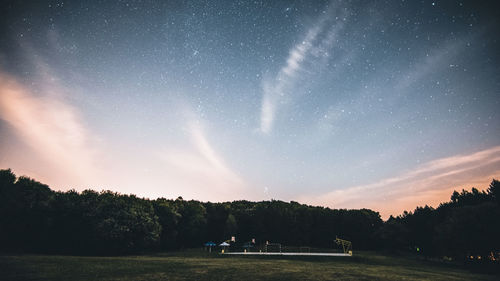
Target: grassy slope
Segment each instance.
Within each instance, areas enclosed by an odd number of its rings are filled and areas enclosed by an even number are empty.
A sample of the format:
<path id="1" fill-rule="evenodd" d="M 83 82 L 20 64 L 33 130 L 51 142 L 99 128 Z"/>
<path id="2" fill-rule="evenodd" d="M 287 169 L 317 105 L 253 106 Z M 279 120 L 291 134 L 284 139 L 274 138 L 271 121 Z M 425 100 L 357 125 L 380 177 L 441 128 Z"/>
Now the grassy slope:
<path id="1" fill-rule="evenodd" d="M 475 274 L 451 266 L 439 265 L 411 259 L 384 256 L 371 253 L 360 253 L 353 257 L 295 258 L 265 257 L 250 257 L 222 256 L 196 253 L 173 253 L 164 255 L 148 256 L 102 257 L 46 256 L 31 255 L 15 256 L 0 256 L 0 280 L 165 280 L 497 280 L 498 276 Z"/>

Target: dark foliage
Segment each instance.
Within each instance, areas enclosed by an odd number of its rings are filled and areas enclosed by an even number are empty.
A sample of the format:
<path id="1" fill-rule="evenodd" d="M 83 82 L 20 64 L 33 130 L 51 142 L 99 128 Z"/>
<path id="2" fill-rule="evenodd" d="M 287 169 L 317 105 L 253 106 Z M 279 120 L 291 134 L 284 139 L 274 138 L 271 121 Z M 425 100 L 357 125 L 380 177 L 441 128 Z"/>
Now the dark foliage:
<path id="1" fill-rule="evenodd" d="M 414 251 L 425 256 L 446 256 L 456 258 L 497 255 L 500 248 L 500 225 L 498 221 L 500 214 L 500 183 L 494 179 L 487 191 L 481 192 L 474 188 L 470 191 L 454 192 L 450 202 L 444 203 L 435 209 L 429 206 L 421 207 L 383 222 L 378 212 L 366 209 L 357 210 L 333 209 L 304 205 L 293 201 L 289 203 L 275 200 L 258 202 L 240 201 L 215 203 L 184 200 L 180 197 L 174 200 L 161 198 L 154 200 L 139 198 L 133 195 L 124 195 L 108 191 L 96 192 L 91 190 L 59 192 L 51 191 L 48 186 L 26 177 L 17 177 L 9 170 L 0 170 L 0 248 L 4 251 L 25 252 L 110 255 L 198 247 L 208 241 L 222 242 L 235 235 L 238 243 L 242 244 L 254 238 L 258 244 L 266 241 L 277 242 L 287 245 L 332 248 L 336 236 L 352 241 L 356 249 L 385 249 Z"/>
<path id="2" fill-rule="evenodd" d="M 128 196 L 106 191 L 100 193 L 89 190 L 79 193 L 75 191 L 61 192 L 54 192 L 45 185 L 25 177 L 16 178 L 10 170 L 0 170 L 0 250 L 20 252 L 18 251 L 52 253 L 97 254 L 119 254 L 150 249 L 158 244 L 161 228 L 158 217 L 151 201 L 138 198 L 132 195 Z"/>
<path id="3" fill-rule="evenodd" d="M 384 247 L 391 249 L 409 250 L 425 257 L 436 256 L 451 259 L 482 263 L 494 261 L 498 262 L 500 251 L 500 203 L 499 199 L 500 182 L 494 179 L 486 191 L 480 191 L 473 187 L 470 191 L 463 190 L 460 192 L 454 191 L 449 202 L 440 204 L 436 209 L 426 206 L 417 208 L 412 212 L 406 212 L 402 215 L 395 218 L 391 217 L 379 231 L 379 235 L 383 241 Z"/>

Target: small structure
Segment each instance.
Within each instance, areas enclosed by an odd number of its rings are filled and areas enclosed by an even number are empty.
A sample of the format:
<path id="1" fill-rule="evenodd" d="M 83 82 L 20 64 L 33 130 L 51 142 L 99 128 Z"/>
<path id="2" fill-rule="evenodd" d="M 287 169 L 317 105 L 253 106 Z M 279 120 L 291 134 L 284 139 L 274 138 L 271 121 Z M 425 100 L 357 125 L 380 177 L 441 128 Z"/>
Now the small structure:
<path id="1" fill-rule="evenodd" d="M 265 248 L 265 252 L 277 252 L 281 253 L 282 251 L 282 245 L 279 243 L 271 243 L 268 241 L 266 241 Z"/>
<path id="2" fill-rule="evenodd" d="M 255 243 L 253 242 L 246 242 L 243 244 L 244 252 L 250 251 L 252 247 L 253 248 L 255 247 Z"/>
<path id="3" fill-rule="evenodd" d="M 230 246 L 230 244 L 226 242 L 222 242 L 222 243 L 218 245 L 221 247 L 223 247 L 222 252 L 223 253 L 225 252 L 226 248 Z"/>
<path id="4" fill-rule="evenodd" d="M 348 254 L 352 256 L 352 242 L 347 240 L 339 239 L 341 238 L 336 237 L 335 242 L 337 244 L 342 246 L 344 254 Z"/>
<path id="5" fill-rule="evenodd" d="M 210 252 L 211 252 L 211 248 L 217 245 L 215 244 L 217 243 L 215 243 L 211 241 L 209 242 L 207 242 L 203 245 L 206 247 L 208 247 L 209 251 Z"/>

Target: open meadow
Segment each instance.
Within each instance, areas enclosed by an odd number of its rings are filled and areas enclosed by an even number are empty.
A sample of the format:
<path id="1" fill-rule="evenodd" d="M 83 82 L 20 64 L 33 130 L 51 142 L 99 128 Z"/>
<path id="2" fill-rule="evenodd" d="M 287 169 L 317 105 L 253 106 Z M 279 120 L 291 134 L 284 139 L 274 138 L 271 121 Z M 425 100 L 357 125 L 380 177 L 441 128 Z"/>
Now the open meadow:
<path id="1" fill-rule="evenodd" d="M 357 253 L 352 257 L 274 257 L 224 256 L 214 253 L 210 254 L 198 252 L 175 252 L 157 255 L 106 257 L 60 256 L 48 255 L 30 255 L 0 256 L 0 268 L 1 280 L 9 281 L 14 280 L 170 280 L 498 280 L 498 276 L 475 273 L 462 269 L 456 266 L 420 260 L 408 257 L 387 256 L 369 252 Z"/>

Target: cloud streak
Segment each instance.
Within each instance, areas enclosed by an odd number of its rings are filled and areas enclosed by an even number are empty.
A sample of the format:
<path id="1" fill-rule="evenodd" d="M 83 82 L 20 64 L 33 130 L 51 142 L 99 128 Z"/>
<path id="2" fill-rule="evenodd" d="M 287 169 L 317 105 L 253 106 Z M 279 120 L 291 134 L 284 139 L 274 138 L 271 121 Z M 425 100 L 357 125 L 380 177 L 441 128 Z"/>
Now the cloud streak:
<path id="1" fill-rule="evenodd" d="M 500 145 L 485 150 L 465 155 L 460 155 L 434 160 L 420 166 L 413 170 L 394 177 L 384 179 L 372 184 L 355 186 L 330 192 L 317 196 L 299 198 L 309 203 L 326 205 L 337 208 L 372 208 L 381 212 L 382 216 L 386 218 L 390 215 L 398 215 L 411 206 L 415 206 L 426 204 L 435 206 L 441 202 L 447 201 L 454 189 L 477 187 L 486 187 L 493 177 L 500 177 Z"/>
<path id="2" fill-rule="evenodd" d="M 217 201 L 230 200 L 244 196 L 245 184 L 242 178 L 230 168 L 227 163 L 210 142 L 205 131 L 200 123 L 190 119 L 186 128 L 187 140 L 180 148 L 169 142 L 164 148 L 157 146 L 149 148 L 133 146 L 119 142 L 105 150 L 103 141 L 98 142 L 93 132 L 86 127 L 77 109 L 64 100 L 64 93 L 55 82 L 36 84 L 44 91 L 36 93 L 13 77 L 0 72 L 0 120 L 8 126 L 0 126 L 0 132 L 2 136 L 0 151 L 0 168 L 12 168 L 18 174 L 26 174 L 48 184 L 56 190 L 66 190 L 73 188 L 80 190 L 88 188 L 101 189 L 109 189 L 124 192 L 129 192 L 148 197 L 176 197 L 180 195 L 186 198 Z"/>
<path id="3" fill-rule="evenodd" d="M 406 73 L 399 78 L 394 88 L 397 91 L 404 91 L 423 79 L 441 69 L 449 68 L 451 60 L 464 51 L 466 46 L 466 42 L 472 39 L 471 36 L 462 38 L 461 40 L 450 41 L 444 42 L 442 47 L 435 49 L 432 53 L 427 55 L 420 59 L 418 63 Z"/>
<path id="4" fill-rule="evenodd" d="M 190 146 L 186 148 L 167 148 L 162 154 L 162 161 L 164 168 L 165 178 L 170 186 L 174 187 L 183 196 L 189 198 L 194 198 L 202 200 L 210 200 L 217 201 L 234 199 L 243 196 L 242 192 L 246 188 L 243 179 L 235 172 L 231 169 L 221 155 L 217 153 L 215 149 L 210 143 L 203 129 L 199 123 L 190 120 L 188 125 L 187 132 L 189 136 Z"/>
<path id="5" fill-rule="evenodd" d="M 21 158 L 30 155 L 31 161 L 21 167 L 17 167 L 16 171 L 23 173 L 28 172 L 33 173 L 28 167 L 40 171 L 35 166 L 35 162 L 46 169 L 45 173 L 39 179 L 59 187 L 70 184 L 81 185 L 86 183 L 89 175 L 97 177 L 94 160 L 97 152 L 92 145 L 93 140 L 82 122 L 77 110 L 63 100 L 59 89 L 46 84 L 41 88 L 43 92 L 35 94 L 31 89 L 24 86 L 14 78 L 0 71 L 0 119 L 10 126 L 1 133 L 5 136 L 10 135 L 16 136 L 17 141 L 13 142 L 7 147 L 2 147 L 2 153 L 10 155 L 2 159 L 2 166 L 10 165 L 15 162 L 17 157 Z M 9 152 L 17 151 L 17 155 Z M 29 149 L 30 153 L 22 150 Z"/>
<path id="6" fill-rule="evenodd" d="M 274 121 L 281 105 L 286 103 L 292 96 L 291 90 L 296 86 L 298 81 L 302 80 L 307 73 L 306 69 L 308 64 L 313 64 L 316 70 L 326 63 L 330 56 L 330 50 L 334 45 L 338 32 L 343 28 L 343 22 L 338 17 L 334 17 L 333 9 L 331 9 L 322 16 L 321 16 L 317 22 L 309 29 L 303 39 L 297 44 L 291 48 L 286 62 L 272 80 L 267 79 L 263 81 L 263 94 L 261 106 L 260 123 L 260 132 L 267 134 L 272 131 Z M 311 67 L 310 71 L 314 71 Z"/>

